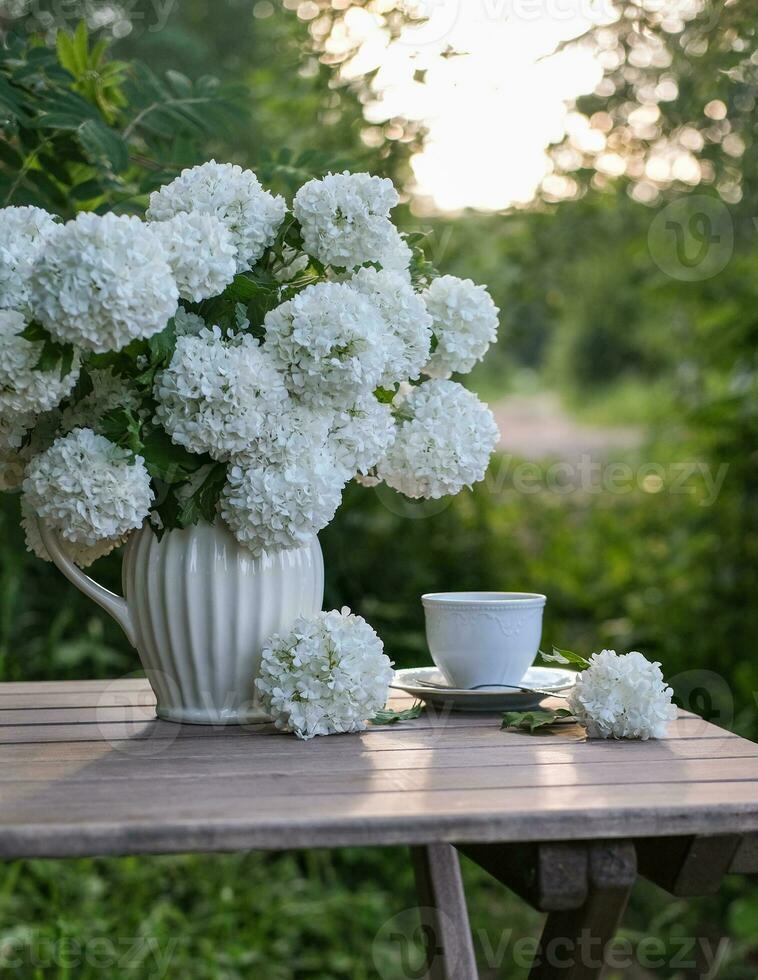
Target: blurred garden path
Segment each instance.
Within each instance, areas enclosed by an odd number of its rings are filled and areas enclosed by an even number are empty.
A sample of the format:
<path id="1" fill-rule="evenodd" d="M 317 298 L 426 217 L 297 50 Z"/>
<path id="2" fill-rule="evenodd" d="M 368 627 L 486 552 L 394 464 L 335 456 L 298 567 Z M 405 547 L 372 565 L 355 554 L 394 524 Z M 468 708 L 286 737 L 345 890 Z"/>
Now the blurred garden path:
<path id="1" fill-rule="evenodd" d="M 645 431 L 639 426 L 609 426 L 585 424 L 571 417 L 562 405 L 557 395 L 546 392 L 532 395 L 512 395 L 491 406 L 501 432 L 500 450 L 532 461 L 556 455 L 564 460 L 576 459 L 586 455 L 603 458 L 616 451 L 634 449 L 642 443 Z"/>

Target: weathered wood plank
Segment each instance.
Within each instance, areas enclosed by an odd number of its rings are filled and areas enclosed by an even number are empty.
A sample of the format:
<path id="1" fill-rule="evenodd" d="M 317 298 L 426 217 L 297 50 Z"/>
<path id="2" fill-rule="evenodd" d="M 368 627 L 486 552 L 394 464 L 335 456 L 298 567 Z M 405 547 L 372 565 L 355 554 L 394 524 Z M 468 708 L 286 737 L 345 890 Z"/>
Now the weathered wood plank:
<path id="1" fill-rule="evenodd" d="M 134 705 L 139 706 L 155 706 L 155 696 L 147 682 L 136 685 L 129 683 L 122 685 L 110 681 L 107 687 L 88 687 L 80 689 L 75 681 L 71 690 L 66 682 L 55 688 L 47 688 L 43 691 L 15 693 L 4 693 L 0 690 L 0 720 L 6 711 L 24 709 L 38 709 L 71 707 L 80 708 L 109 707 Z M 389 700 L 392 705 L 408 706 L 415 700 L 402 692 L 394 692 Z"/>
<path id="2" fill-rule="evenodd" d="M 208 726 L 178 726 L 160 721 L 126 723 L 121 722 L 85 725 L 10 726 L 6 729 L 0 728 L 0 745 L 88 742 L 116 744 L 141 740 L 153 742 L 163 741 L 221 739 L 226 740 L 249 739 L 252 735 L 277 737 L 287 747 L 283 751 L 290 752 L 293 739 L 274 731 L 273 726 L 261 725 L 254 729 L 235 726 L 222 732 Z M 529 734 L 511 733 L 502 734 L 496 727 L 478 726 L 472 729 L 447 727 L 422 729 L 409 726 L 402 729 L 374 727 L 364 736 L 368 747 L 379 749 L 443 748 L 451 745 L 483 747 L 501 743 L 505 737 L 513 744 L 526 744 L 535 738 Z M 728 756 L 731 740 L 738 741 L 738 736 L 697 731 L 691 734 L 671 735 L 678 740 L 712 740 L 722 745 L 724 754 Z M 552 744 L 585 743 L 586 739 L 582 730 L 566 727 L 562 732 L 544 736 L 545 742 Z"/>
<path id="3" fill-rule="evenodd" d="M 646 785 L 656 783 L 705 785 L 712 783 L 758 783 L 758 759 L 628 761 L 586 764 L 578 761 L 542 765 L 538 772 L 533 765 L 479 765 L 473 754 L 459 767 L 426 768 L 422 767 L 323 766 L 315 773 L 306 756 L 281 758 L 262 764 L 253 757 L 238 759 L 234 767 L 211 761 L 200 767 L 195 760 L 146 759 L 124 766 L 105 761 L 56 763 L 42 772 L 39 767 L 27 767 L 16 779 L 0 778 L 0 802 L 16 794 L 76 792 L 114 792 L 126 786 L 132 791 L 149 793 L 156 784 L 171 783 L 175 791 L 185 784 L 194 788 L 200 781 L 206 792 L 224 792 L 228 779 L 255 779 L 255 793 L 260 797 L 315 792 L 342 794 L 453 790 L 464 792 L 499 788 L 628 786 L 631 793 Z"/>
<path id="4" fill-rule="evenodd" d="M 46 797 L 43 805 L 38 794 L 0 805 L 0 856 L 60 856 L 70 854 L 232 849 L 413 843 L 444 841 L 482 842 L 611 838 L 758 831 L 758 786 L 752 783 L 682 784 L 673 795 L 669 784 L 651 784 L 631 795 L 627 787 L 601 787 L 589 794 L 581 787 L 480 790 L 473 794 L 456 791 L 389 793 L 343 796 L 297 794 L 297 807 L 292 806 L 292 797 L 260 798 L 254 781 L 231 780 L 223 795 L 205 792 L 200 784 L 182 789 L 171 784 L 145 795 L 132 790 Z"/>
<path id="5" fill-rule="evenodd" d="M 218 733 L 215 739 L 187 737 L 156 745 L 149 739 L 133 739 L 110 743 L 104 740 L 94 741 L 24 743 L 0 745 L 0 781 L 14 778 L 14 774 L 36 765 L 56 767 L 62 762 L 84 762 L 101 759 L 118 770 L 138 759 L 148 759 L 152 771 L 173 771 L 175 766 L 195 759 L 201 772 L 204 765 L 212 764 L 221 773 L 233 771 L 240 759 L 257 770 L 266 771 L 286 759 L 288 766 L 298 766 L 298 760 L 305 758 L 310 771 L 334 771 L 335 767 L 363 771 L 367 768 L 437 768 L 465 766 L 473 762 L 478 765 L 549 765 L 580 762 L 584 764 L 685 759 L 758 758 L 758 745 L 738 738 L 731 739 L 725 746 L 719 738 L 677 739 L 644 742 L 582 741 L 520 737 L 498 732 L 498 736 L 459 745 L 444 744 L 444 752 L 433 739 L 410 749 L 390 738 L 372 739 L 370 730 L 366 734 L 300 743 L 289 737 L 241 739 Z"/>
<path id="6" fill-rule="evenodd" d="M 138 677 L 128 677 L 105 680 L 46 681 L 0 682 L 0 697 L 8 696 L 13 697 L 27 694 L 34 697 L 44 694 L 51 693 L 55 694 L 62 691 L 73 692 L 98 692 L 108 689 L 131 690 L 143 690 L 149 688 L 149 683 L 146 678 Z"/>

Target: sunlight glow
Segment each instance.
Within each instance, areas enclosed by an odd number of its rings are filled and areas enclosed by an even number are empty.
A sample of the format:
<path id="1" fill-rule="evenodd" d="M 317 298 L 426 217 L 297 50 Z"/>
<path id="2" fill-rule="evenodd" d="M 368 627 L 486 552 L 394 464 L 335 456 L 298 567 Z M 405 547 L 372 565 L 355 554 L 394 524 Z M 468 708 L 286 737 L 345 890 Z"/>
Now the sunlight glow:
<path id="1" fill-rule="evenodd" d="M 545 148 L 564 135 L 570 110 L 566 104 L 578 95 L 591 92 L 602 78 L 602 67 L 594 50 L 581 44 L 556 52 L 561 42 L 578 37 L 595 24 L 612 22 L 616 15 L 610 4 L 582 0 L 414 0 L 413 9 L 428 16 L 426 24 L 406 26 L 398 39 L 390 43 L 366 9 L 354 8 L 349 26 L 352 36 L 362 38 L 361 50 L 344 69 L 347 75 L 378 69 L 375 85 L 377 102 L 367 107 L 367 117 L 377 123 L 395 117 L 423 121 L 430 131 L 424 150 L 412 159 L 418 204 L 447 212 L 469 207 L 491 212 L 530 202 L 545 177 L 556 196 L 570 192 L 572 182 L 563 178 L 550 181 L 552 165 Z M 605 164 L 609 173 L 616 172 L 620 164 L 610 154 Z M 446 48 L 462 53 L 444 57 Z"/>

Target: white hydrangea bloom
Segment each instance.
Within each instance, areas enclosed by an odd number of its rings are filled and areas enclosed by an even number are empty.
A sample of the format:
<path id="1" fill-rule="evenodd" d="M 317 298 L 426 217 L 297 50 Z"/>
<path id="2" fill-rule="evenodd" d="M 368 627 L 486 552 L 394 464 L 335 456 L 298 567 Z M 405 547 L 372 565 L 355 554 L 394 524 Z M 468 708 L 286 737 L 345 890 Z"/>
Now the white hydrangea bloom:
<path id="1" fill-rule="evenodd" d="M 269 414 L 263 423 L 259 437 L 245 454 L 247 462 L 255 458 L 261 467 L 274 463 L 295 462 L 300 459 L 333 454 L 329 444 L 330 431 L 336 417 L 334 411 L 307 406 L 289 397 L 278 409 L 276 413 Z"/>
<path id="2" fill-rule="evenodd" d="M 264 323 L 266 334 L 264 345 L 286 376 L 289 390 L 310 405 L 340 404 L 347 405 L 353 403 L 362 391 L 375 388 L 384 370 L 387 357 L 385 338 L 386 329 L 380 314 L 367 299 L 344 283 L 325 282 L 310 286 L 266 315 Z"/>
<path id="3" fill-rule="evenodd" d="M 398 195 L 391 180 L 363 173 L 352 174 L 346 172 L 308 181 L 298 190 L 293 203 L 293 211 L 301 226 L 305 250 L 325 264 L 352 269 L 367 262 L 380 261 L 383 256 L 394 256 L 397 262 L 398 244 L 397 231 L 389 218 L 389 212 L 398 202 Z"/>
<path id="4" fill-rule="evenodd" d="M 385 707 L 393 674 L 392 663 L 384 653 L 382 642 L 368 622 L 345 607 L 340 611 L 322 612 L 311 618 L 299 617 L 288 633 L 271 637 L 263 649 L 260 673 L 256 683 L 264 707 L 274 718 L 277 728 L 295 733 L 300 739 L 309 739 L 315 736 L 363 731 L 369 720 Z"/>
<path id="5" fill-rule="evenodd" d="M 21 484 L 26 463 L 26 454 L 20 451 L 24 440 L 35 421 L 35 416 L 31 413 L 0 415 L 0 491 L 7 491 L 15 489 Z"/>
<path id="6" fill-rule="evenodd" d="M 120 408 L 137 412 L 141 406 L 141 400 L 135 388 L 125 379 L 113 374 L 110 369 L 89 369 L 88 374 L 92 384 L 92 390 L 75 404 L 68 407 L 61 413 L 60 428 L 64 434 L 76 428 L 89 428 L 100 434 L 103 418 L 107 413 Z"/>
<path id="7" fill-rule="evenodd" d="M 379 402 L 373 394 L 365 394 L 351 407 L 337 411 L 332 422 L 329 437 L 329 445 L 339 465 L 352 477 L 357 473 L 364 475 L 387 453 L 395 438 L 396 431 L 390 406 Z"/>
<path id="8" fill-rule="evenodd" d="M 135 338 L 147 338 L 161 331 L 177 309 L 178 291 L 161 242 L 148 226 L 136 217 L 109 213 L 102 216 L 89 212 L 79 214 L 76 219 L 55 228 L 35 264 L 31 282 L 31 297 L 35 316 L 57 340 L 71 343 L 99 353 L 121 349 Z"/>
<path id="9" fill-rule="evenodd" d="M 413 254 L 411 249 L 400 232 L 393 225 L 391 233 L 387 231 L 387 237 L 384 247 L 377 260 L 383 269 L 404 274 L 406 281 L 410 279 L 409 268 Z"/>
<path id="10" fill-rule="evenodd" d="M 80 369 L 80 356 L 75 352 L 70 371 L 61 379 L 58 367 L 50 371 L 35 370 L 35 366 L 43 349 L 43 342 L 30 342 L 19 335 L 27 323 L 22 314 L 14 311 L 0 311 L 0 414 L 9 415 L 14 413 L 43 412 L 54 407 L 71 392 L 76 383 Z"/>
<path id="11" fill-rule="evenodd" d="M 221 515 L 239 541 L 244 544 L 256 555 L 270 550 L 289 549 L 304 545 L 331 521 L 339 505 L 347 475 L 328 452 L 297 457 L 287 452 L 283 461 L 262 463 L 259 454 L 238 455 L 228 469 L 227 484 L 222 493 L 220 505 Z"/>
<path id="12" fill-rule="evenodd" d="M 579 722 L 585 726 L 591 738 L 621 738 L 638 739 L 661 738 L 665 736 L 669 724 L 676 716 L 676 708 L 672 702 L 673 690 L 665 683 L 659 664 L 650 662 L 639 652 L 618 655 L 612 650 L 605 650 L 590 657 L 589 667 L 578 675 L 577 680 L 568 697 L 568 706 Z"/>
<path id="13" fill-rule="evenodd" d="M 207 298 L 219 295 L 234 279 L 236 272 L 236 257 L 237 251 L 228 228 L 214 215 L 197 212 L 181 212 L 164 222 L 155 222 L 149 226 L 162 243 L 181 297 L 191 302 L 199 302 Z"/>
<path id="14" fill-rule="evenodd" d="M 165 221 L 182 212 L 196 212 L 215 216 L 224 224 L 230 233 L 236 252 L 236 268 L 239 273 L 252 267 L 274 241 L 286 214 L 286 205 L 284 199 L 265 190 L 254 173 L 237 165 L 217 163 L 212 160 L 201 165 L 186 169 L 175 180 L 151 194 L 146 216 L 150 221 Z"/>
<path id="15" fill-rule="evenodd" d="M 202 330 L 207 328 L 206 322 L 201 316 L 187 311 L 180 305 L 174 317 L 174 322 L 175 334 L 177 338 L 184 336 L 198 336 Z"/>
<path id="16" fill-rule="evenodd" d="M 499 310 L 484 286 L 475 285 L 472 280 L 447 275 L 435 279 L 423 294 L 426 306 L 433 319 L 433 331 L 438 343 L 424 370 L 431 377 L 448 377 L 454 372 L 465 373 L 471 370 L 477 361 L 481 360 L 497 336 Z"/>
<path id="17" fill-rule="evenodd" d="M 154 392 L 158 403 L 156 419 L 167 431 L 174 442 L 196 453 L 209 453 L 214 459 L 225 460 L 249 447 L 261 432 L 267 415 L 276 412 L 287 397 L 283 379 L 269 356 L 251 335 L 237 335 L 224 339 L 218 327 L 202 330 L 198 336 L 179 337 L 170 366 L 157 377 Z"/>
<path id="18" fill-rule="evenodd" d="M 416 379 L 429 358 L 432 320 L 421 297 L 415 293 L 408 279 L 400 273 L 387 270 L 378 271 L 371 266 L 359 270 L 350 281 L 351 287 L 367 297 L 382 316 L 388 329 L 385 338 L 387 360 L 380 385 L 388 388 L 394 386 L 398 381 L 409 378 Z"/>
<path id="19" fill-rule="evenodd" d="M 29 283 L 33 266 L 42 247 L 56 226 L 54 217 L 41 208 L 30 206 L 10 206 L 0 210 L 0 309 L 9 309 L 29 313 Z"/>
<path id="20" fill-rule="evenodd" d="M 140 456 L 132 457 L 130 453 L 89 429 L 74 429 L 71 433 L 55 440 L 50 448 L 33 458 L 27 467 L 23 490 L 29 510 L 43 520 L 65 540 L 74 544 L 93 547 L 104 539 L 117 539 L 141 525 L 149 511 L 153 498 L 149 475 Z"/>
<path id="21" fill-rule="evenodd" d="M 359 472 L 366 473 L 388 449 L 395 436 L 395 427 L 390 406 L 382 404 L 369 392 L 361 396 L 354 405 L 344 408 L 312 407 L 291 399 L 276 412 L 269 415 L 255 444 L 245 453 L 246 465 L 263 469 L 272 464 L 296 463 L 302 460 L 329 457 L 342 474 L 343 484 Z"/>
<path id="22" fill-rule="evenodd" d="M 125 542 L 127 536 L 121 536 L 115 539 L 103 539 L 90 546 L 75 543 L 59 538 L 62 549 L 69 559 L 81 568 L 86 568 L 99 558 L 105 556 Z M 22 515 L 21 524 L 24 530 L 27 550 L 46 562 L 53 561 L 41 537 L 37 517 L 31 508 L 27 499 L 24 495 L 21 500 L 21 511 Z"/>
<path id="23" fill-rule="evenodd" d="M 377 475 L 390 486 L 411 498 L 437 498 L 458 493 L 461 489 L 483 479 L 490 457 L 499 438 L 499 433 L 491 411 L 473 394 L 457 383 L 439 379 L 426 382 L 412 390 L 399 408 L 401 418 L 393 445 L 377 466 Z"/>

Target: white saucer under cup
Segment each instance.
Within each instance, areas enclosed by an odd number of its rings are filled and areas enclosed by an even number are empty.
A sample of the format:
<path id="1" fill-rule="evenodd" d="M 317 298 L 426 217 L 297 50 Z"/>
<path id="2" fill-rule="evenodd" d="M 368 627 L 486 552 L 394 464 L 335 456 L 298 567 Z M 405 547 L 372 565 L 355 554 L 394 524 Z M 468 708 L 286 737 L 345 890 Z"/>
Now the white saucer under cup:
<path id="1" fill-rule="evenodd" d="M 540 594 L 517 592 L 448 592 L 422 595 L 422 603 L 425 611 L 427 640 L 432 659 L 450 686 L 459 689 L 468 689 L 482 685 L 519 685 L 539 650 L 542 628 L 542 618 L 546 597 Z"/>
<path id="2" fill-rule="evenodd" d="M 550 693 L 555 697 L 564 697 L 576 681 L 576 672 L 559 668 L 531 667 L 521 680 L 522 690 L 489 687 L 484 689 L 466 690 L 451 688 L 437 667 L 420 667 L 396 670 L 391 686 L 442 711 L 480 712 L 496 714 L 506 711 L 525 711 L 538 707 Z M 559 701 L 554 706 L 566 703 Z"/>

